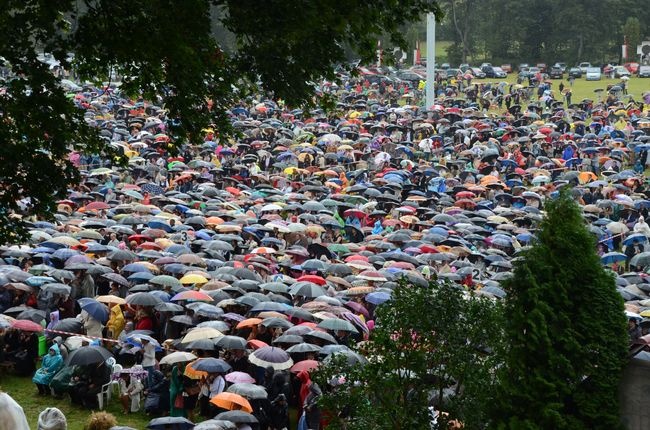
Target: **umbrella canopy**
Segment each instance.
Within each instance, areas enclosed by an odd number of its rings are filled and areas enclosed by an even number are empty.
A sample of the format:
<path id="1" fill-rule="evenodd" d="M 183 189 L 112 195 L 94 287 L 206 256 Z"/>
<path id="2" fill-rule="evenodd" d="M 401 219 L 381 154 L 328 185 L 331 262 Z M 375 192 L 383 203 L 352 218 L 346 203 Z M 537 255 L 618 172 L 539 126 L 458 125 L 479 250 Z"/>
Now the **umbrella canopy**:
<path id="1" fill-rule="evenodd" d="M 130 305 L 134 305 L 152 307 L 162 302 L 159 298 L 154 295 L 147 292 L 139 292 L 137 293 L 131 294 L 126 297 L 126 302 Z"/>
<path id="2" fill-rule="evenodd" d="M 147 426 L 147 429 L 156 430 L 190 430 L 194 429 L 195 425 L 194 423 L 183 417 L 159 417 L 161 418 L 156 418 L 150 421 Z"/>
<path id="3" fill-rule="evenodd" d="M 163 365 L 166 364 L 170 365 L 173 364 L 185 362 L 189 362 L 198 359 L 195 355 L 189 352 L 176 351 L 167 355 L 161 359 L 159 364 Z"/>
<path id="4" fill-rule="evenodd" d="M 210 373 L 226 373 L 231 370 L 231 366 L 223 360 L 216 358 L 210 357 L 208 358 L 202 358 L 197 360 L 190 365 L 194 369 L 200 371 L 204 371 Z"/>
<path id="5" fill-rule="evenodd" d="M 262 386 L 251 383 L 247 383 L 236 383 L 230 386 L 226 391 L 230 393 L 234 393 L 244 397 L 248 399 L 266 399 L 268 396 L 266 389 Z"/>
<path id="6" fill-rule="evenodd" d="M 256 350 L 248 356 L 248 360 L 253 364 L 262 367 L 272 367 L 276 370 L 284 370 L 288 369 L 293 365 L 293 361 L 286 351 L 276 347 L 267 346 Z"/>
<path id="7" fill-rule="evenodd" d="M 94 299 L 88 298 L 83 298 L 78 300 L 80 305 L 81 309 L 85 311 L 92 317 L 103 324 L 107 322 L 109 318 L 109 310 L 106 305 L 103 304 Z"/>
<path id="8" fill-rule="evenodd" d="M 256 424 L 259 422 L 255 416 L 251 414 L 244 411 L 229 411 L 218 414 L 214 419 L 228 421 L 232 422 L 236 424 Z"/>
<path id="9" fill-rule="evenodd" d="M 245 412 L 252 413 L 253 409 L 248 400 L 240 395 L 230 392 L 221 392 L 210 399 L 210 403 L 227 410 L 240 410 Z"/>
<path id="10" fill-rule="evenodd" d="M 70 366 L 77 365 L 81 366 L 97 364 L 107 360 L 108 359 L 114 356 L 107 350 L 100 346 L 84 346 L 71 352 L 66 359 L 66 365 Z"/>

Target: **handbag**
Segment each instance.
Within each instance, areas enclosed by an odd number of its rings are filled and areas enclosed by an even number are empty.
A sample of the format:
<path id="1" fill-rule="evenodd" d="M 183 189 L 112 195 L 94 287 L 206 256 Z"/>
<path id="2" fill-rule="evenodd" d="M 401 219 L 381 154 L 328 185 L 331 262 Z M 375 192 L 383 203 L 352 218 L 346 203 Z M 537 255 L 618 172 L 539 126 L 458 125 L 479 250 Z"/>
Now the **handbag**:
<path id="1" fill-rule="evenodd" d="M 180 393 L 176 395 L 174 402 L 174 408 L 179 409 L 184 409 L 184 401 L 183 397 L 181 393 Z"/>

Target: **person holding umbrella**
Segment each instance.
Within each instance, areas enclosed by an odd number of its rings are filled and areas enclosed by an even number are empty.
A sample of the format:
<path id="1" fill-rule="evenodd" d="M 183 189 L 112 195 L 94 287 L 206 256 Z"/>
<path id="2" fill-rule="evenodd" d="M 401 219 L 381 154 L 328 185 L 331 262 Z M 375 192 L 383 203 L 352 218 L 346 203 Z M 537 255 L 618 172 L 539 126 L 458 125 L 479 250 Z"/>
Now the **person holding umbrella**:
<path id="1" fill-rule="evenodd" d="M 143 347 L 143 357 L 141 365 L 142 365 L 143 369 L 147 371 L 147 388 L 153 385 L 152 376 L 156 362 L 155 354 L 156 346 L 151 342 L 149 338 L 142 336 L 140 339 L 142 343 Z"/>
<path id="2" fill-rule="evenodd" d="M 93 279 L 84 269 L 78 269 L 74 270 L 75 278 L 71 281 L 72 290 L 71 295 L 73 299 L 77 300 L 81 298 L 88 297 L 95 297 L 96 293 L 95 284 Z"/>

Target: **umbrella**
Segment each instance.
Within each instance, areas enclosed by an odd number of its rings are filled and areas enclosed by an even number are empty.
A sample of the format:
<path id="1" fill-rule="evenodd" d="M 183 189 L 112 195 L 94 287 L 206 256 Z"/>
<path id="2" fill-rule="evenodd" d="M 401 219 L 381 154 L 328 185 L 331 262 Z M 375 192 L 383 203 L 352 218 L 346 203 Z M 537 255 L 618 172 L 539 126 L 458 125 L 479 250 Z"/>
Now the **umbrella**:
<path id="1" fill-rule="evenodd" d="M 625 254 L 616 252 L 608 252 L 610 253 L 603 254 L 601 257 L 601 262 L 606 265 L 608 264 L 612 264 L 617 262 L 624 261 L 628 258 Z"/>
<path id="2" fill-rule="evenodd" d="M 28 332 L 43 332 L 43 326 L 37 323 L 30 320 L 20 320 L 20 319 L 12 322 L 11 324 L 12 328 Z"/>
<path id="3" fill-rule="evenodd" d="M 126 297 L 126 302 L 131 305 L 146 306 L 154 306 L 162 302 L 159 298 L 154 295 L 147 292 L 139 292 L 137 293 L 131 294 Z"/>
<path id="4" fill-rule="evenodd" d="M 202 422 L 198 424 L 194 427 L 194 430 L 237 430 L 237 426 L 233 423 L 229 421 L 221 420 L 211 419 Z"/>
<path id="5" fill-rule="evenodd" d="M 71 352 L 68 356 L 65 364 L 69 366 L 78 365 L 80 366 L 96 364 L 105 361 L 114 356 L 107 350 L 100 346 L 84 346 Z"/>
<path id="6" fill-rule="evenodd" d="M 233 349 L 242 350 L 246 349 L 246 345 L 247 341 L 244 338 L 236 336 L 231 336 L 230 335 L 221 337 L 216 341 L 216 345 L 224 349 Z"/>
<path id="7" fill-rule="evenodd" d="M 250 384 L 255 384 L 255 379 L 248 374 L 244 372 L 234 371 L 225 375 L 225 380 L 233 384 L 241 384 L 245 383 Z"/>
<path id="8" fill-rule="evenodd" d="M 232 422 L 236 424 L 257 424 L 258 422 L 257 418 L 253 415 L 249 413 L 242 411 L 229 411 L 218 414 L 214 419 L 228 421 Z"/>
<path id="9" fill-rule="evenodd" d="M 166 364 L 173 364 L 192 361 L 198 359 L 194 354 L 187 352 L 179 351 L 170 353 L 161 359 L 159 364 L 163 365 Z"/>
<path id="10" fill-rule="evenodd" d="M 67 318 L 60 320 L 55 326 L 54 324 L 53 330 L 63 332 L 79 334 L 83 333 L 83 325 L 81 321 L 76 318 Z"/>
<path id="11" fill-rule="evenodd" d="M 244 397 L 248 399 L 265 399 L 269 396 L 265 388 L 259 385 L 252 383 L 235 383 L 229 387 L 226 391 L 230 393 L 234 393 Z"/>
<path id="12" fill-rule="evenodd" d="M 336 331 L 345 331 L 349 332 L 358 333 L 358 330 L 349 322 L 345 320 L 340 319 L 330 318 L 331 319 L 326 319 L 320 322 L 317 327 L 329 330 Z"/>
<path id="13" fill-rule="evenodd" d="M 326 295 L 325 290 L 320 286 L 316 284 L 309 282 L 297 282 L 293 284 L 289 290 L 289 293 L 295 296 L 309 297 L 313 298 L 321 296 Z"/>
<path id="14" fill-rule="evenodd" d="M 210 399 L 210 403 L 227 410 L 239 410 L 251 413 L 254 411 L 248 400 L 240 395 L 230 392 L 221 392 Z"/>
<path id="15" fill-rule="evenodd" d="M 304 360 L 294 364 L 289 370 L 293 373 L 298 373 L 302 371 L 306 371 L 308 372 L 315 369 L 319 367 L 319 362 L 315 360 Z"/>
<path id="16" fill-rule="evenodd" d="M 641 252 L 643 253 L 636 254 L 630 261 L 630 265 L 633 266 L 646 266 L 650 265 L 650 252 Z"/>
<path id="17" fill-rule="evenodd" d="M 248 356 L 249 362 L 255 365 L 266 368 L 267 367 L 272 367 L 276 370 L 284 370 L 288 369 L 293 365 L 293 361 L 287 352 L 279 348 L 270 346 L 266 346 L 256 350 Z"/>
<path id="18" fill-rule="evenodd" d="M 90 298 L 82 298 L 78 300 L 78 301 L 82 310 L 86 311 L 91 317 L 104 324 L 108 321 L 109 317 L 109 311 L 106 305 L 103 304 L 94 299 Z"/>
<path id="19" fill-rule="evenodd" d="M 105 278 L 122 286 L 128 286 L 129 282 L 122 276 L 116 273 L 107 273 L 100 275 L 104 278 Z"/>
<path id="20" fill-rule="evenodd" d="M 147 426 L 147 429 L 158 430 L 190 430 L 195 427 L 194 423 L 183 417 L 159 417 L 161 418 L 156 418 L 150 421 Z"/>
<path id="21" fill-rule="evenodd" d="M 46 319 L 46 315 L 44 311 L 39 310 L 30 308 L 28 308 L 20 312 L 16 317 L 16 319 L 21 320 L 28 320 L 36 323 L 40 323 Z"/>
<path id="22" fill-rule="evenodd" d="M 186 343 L 198 340 L 207 339 L 211 339 L 218 338 L 224 336 L 220 331 L 211 327 L 199 327 L 191 330 L 182 338 L 182 343 Z"/>
<path id="23" fill-rule="evenodd" d="M 298 343 L 288 348 L 286 351 L 291 354 L 296 353 L 311 353 L 318 352 L 322 349 L 320 346 L 308 343 Z"/>
<path id="24" fill-rule="evenodd" d="M 204 371 L 210 373 L 226 373 L 231 370 L 231 366 L 223 360 L 216 358 L 210 357 L 208 358 L 202 358 L 197 360 L 190 365 L 193 369 L 200 371 Z"/>
<path id="25" fill-rule="evenodd" d="M 172 301 L 193 300 L 194 301 L 213 301 L 212 297 L 205 293 L 200 291 L 188 290 L 189 291 L 184 291 L 177 294 L 170 299 Z"/>

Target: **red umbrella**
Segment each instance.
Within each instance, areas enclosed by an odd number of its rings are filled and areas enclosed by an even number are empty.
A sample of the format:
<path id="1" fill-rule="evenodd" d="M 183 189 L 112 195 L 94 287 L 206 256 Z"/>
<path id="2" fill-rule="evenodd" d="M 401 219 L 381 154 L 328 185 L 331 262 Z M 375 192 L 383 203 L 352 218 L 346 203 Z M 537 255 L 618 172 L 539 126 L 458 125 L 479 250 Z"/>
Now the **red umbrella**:
<path id="1" fill-rule="evenodd" d="M 345 261 L 346 262 L 357 261 L 361 261 L 368 262 L 368 257 L 361 255 L 356 254 L 358 255 L 352 255 L 346 258 Z"/>
<path id="2" fill-rule="evenodd" d="M 269 346 L 268 344 L 260 340 L 254 339 L 247 341 L 247 345 L 252 347 L 255 350 L 257 350 L 261 348 Z"/>
<path id="3" fill-rule="evenodd" d="M 30 320 L 16 320 L 12 323 L 12 327 L 19 330 L 31 332 L 42 332 L 43 328 L 41 325 Z"/>
<path id="4" fill-rule="evenodd" d="M 358 209 L 349 209 L 344 212 L 344 216 L 348 217 L 363 218 L 366 216 L 366 213 Z"/>
<path id="5" fill-rule="evenodd" d="M 302 371 L 305 371 L 310 372 L 310 371 L 315 369 L 319 366 L 319 362 L 315 360 L 304 360 L 294 364 L 290 369 L 290 372 L 294 373 L 298 373 Z"/>
<path id="6" fill-rule="evenodd" d="M 96 201 L 97 202 L 92 202 L 86 205 L 85 208 L 87 210 L 105 210 L 110 209 L 110 205 L 104 202 Z"/>
<path id="7" fill-rule="evenodd" d="M 319 276 L 315 275 L 305 275 L 298 278 L 297 281 L 302 282 L 300 281 L 305 281 L 314 283 L 321 286 L 326 284 L 326 280 L 323 278 Z"/>

